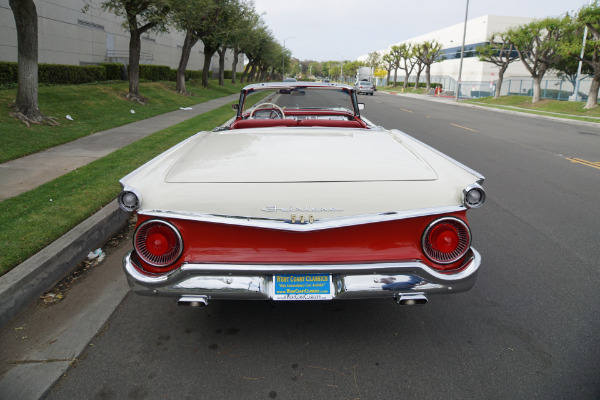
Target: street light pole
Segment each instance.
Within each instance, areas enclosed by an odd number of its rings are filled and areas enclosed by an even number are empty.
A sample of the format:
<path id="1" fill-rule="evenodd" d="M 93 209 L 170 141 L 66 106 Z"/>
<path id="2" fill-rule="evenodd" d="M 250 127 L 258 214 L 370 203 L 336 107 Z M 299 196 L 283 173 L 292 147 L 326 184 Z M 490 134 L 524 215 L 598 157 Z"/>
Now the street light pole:
<path id="1" fill-rule="evenodd" d="M 285 77 L 284 61 L 285 49 L 285 43 L 287 39 L 291 39 L 296 37 L 288 37 L 283 40 L 282 58 L 282 82 Z"/>
<path id="2" fill-rule="evenodd" d="M 459 72 L 458 78 L 457 89 L 455 101 L 459 102 L 460 88 L 461 88 L 462 70 L 464 54 L 465 43 L 466 35 L 467 22 L 468 16 L 469 0 L 467 0 L 466 3 L 465 20 L 464 25 L 463 38 L 461 50 L 461 55 L 460 59 Z"/>
<path id="3" fill-rule="evenodd" d="M 580 57 L 580 60 L 578 66 L 576 81 L 576 84 L 574 90 L 574 101 L 578 101 L 579 94 L 579 90 L 581 78 L 582 63 L 581 59 L 583 59 L 585 51 L 586 41 L 588 30 L 587 24 L 584 29 L 583 41 L 582 46 Z M 589 0 L 588 6 L 591 5 L 592 0 Z"/>

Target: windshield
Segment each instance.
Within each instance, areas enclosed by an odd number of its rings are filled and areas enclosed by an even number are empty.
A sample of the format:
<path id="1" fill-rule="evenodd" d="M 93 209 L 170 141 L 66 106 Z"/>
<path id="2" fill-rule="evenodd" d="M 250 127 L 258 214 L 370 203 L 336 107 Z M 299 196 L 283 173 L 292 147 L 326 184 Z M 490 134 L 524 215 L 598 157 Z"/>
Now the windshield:
<path id="1" fill-rule="evenodd" d="M 274 91 L 274 93 L 266 97 L 262 102 L 266 102 L 273 103 L 284 109 L 315 109 L 319 110 L 328 109 L 332 109 L 354 113 L 354 108 L 350 92 L 346 89 L 337 87 L 336 88 L 320 87 L 316 88 L 312 87 L 295 87 L 291 86 L 281 88 Z M 258 93 L 265 93 L 261 90 L 256 90 L 247 94 L 247 100 Z M 246 105 L 243 112 L 248 111 Z M 248 100 L 244 103 L 248 104 Z"/>

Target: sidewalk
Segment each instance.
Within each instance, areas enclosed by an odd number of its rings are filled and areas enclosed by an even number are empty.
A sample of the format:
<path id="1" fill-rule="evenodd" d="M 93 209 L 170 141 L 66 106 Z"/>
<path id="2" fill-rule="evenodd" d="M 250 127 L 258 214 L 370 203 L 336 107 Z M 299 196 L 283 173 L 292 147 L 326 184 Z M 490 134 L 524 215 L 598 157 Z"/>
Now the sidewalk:
<path id="1" fill-rule="evenodd" d="M 238 94 L 228 96 L 192 106 L 192 110 L 178 110 L 108 130 L 96 133 L 63 145 L 0 165 L 0 201 L 21 194 L 108 154 L 153 133 L 191 118 L 215 109 L 238 99 Z M 119 231 L 129 218 L 129 214 L 124 212 L 118 206 L 114 201 L 32 257 L 0 277 L 0 328 L 5 325 L 25 307 L 51 288 L 64 277 L 68 275 L 90 251 L 98 248 Z"/>
<path id="2" fill-rule="evenodd" d="M 156 132 L 196 116 L 215 109 L 238 99 L 239 95 L 236 94 L 194 105 L 191 110 L 178 110 L 125 125 L 105 131 L 99 132 L 53 148 L 8 162 L 0 164 L 0 201 L 20 194 L 33 189 L 40 185 L 105 156 L 116 150 Z"/>

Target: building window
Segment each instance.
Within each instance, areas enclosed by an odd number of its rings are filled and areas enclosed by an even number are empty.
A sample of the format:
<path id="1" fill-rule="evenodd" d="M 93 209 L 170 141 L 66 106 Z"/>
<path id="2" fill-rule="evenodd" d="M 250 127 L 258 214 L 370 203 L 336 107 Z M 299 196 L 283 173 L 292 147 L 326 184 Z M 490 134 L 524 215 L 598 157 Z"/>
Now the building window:
<path id="1" fill-rule="evenodd" d="M 78 20 L 78 25 L 93 29 L 104 31 L 104 26 L 99 24 L 97 24 L 87 21 L 82 20 Z"/>

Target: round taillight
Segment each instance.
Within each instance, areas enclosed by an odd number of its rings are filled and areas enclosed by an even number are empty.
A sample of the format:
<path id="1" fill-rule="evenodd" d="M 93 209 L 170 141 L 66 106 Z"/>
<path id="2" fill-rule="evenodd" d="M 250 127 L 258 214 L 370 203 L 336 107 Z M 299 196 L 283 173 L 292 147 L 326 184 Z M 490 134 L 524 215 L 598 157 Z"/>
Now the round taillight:
<path id="1" fill-rule="evenodd" d="M 424 231 L 422 242 L 422 247 L 425 254 L 431 261 L 441 264 L 450 264 L 460 259 L 467 252 L 470 247 L 471 239 L 470 231 L 466 223 L 457 218 L 451 217 L 445 217 L 432 222 Z"/>
<path id="2" fill-rule="evenodd" d="M 150 220 L 142 223 L 135 232 L 134 241 L 135 250 L 142 260 L 151 265 L 157 267 L 166 267 L 174 263 L 180 256 L 183 250 L 183 245 L 181 236 L 177 230 L 172 224 L 159 220 Z"/>

